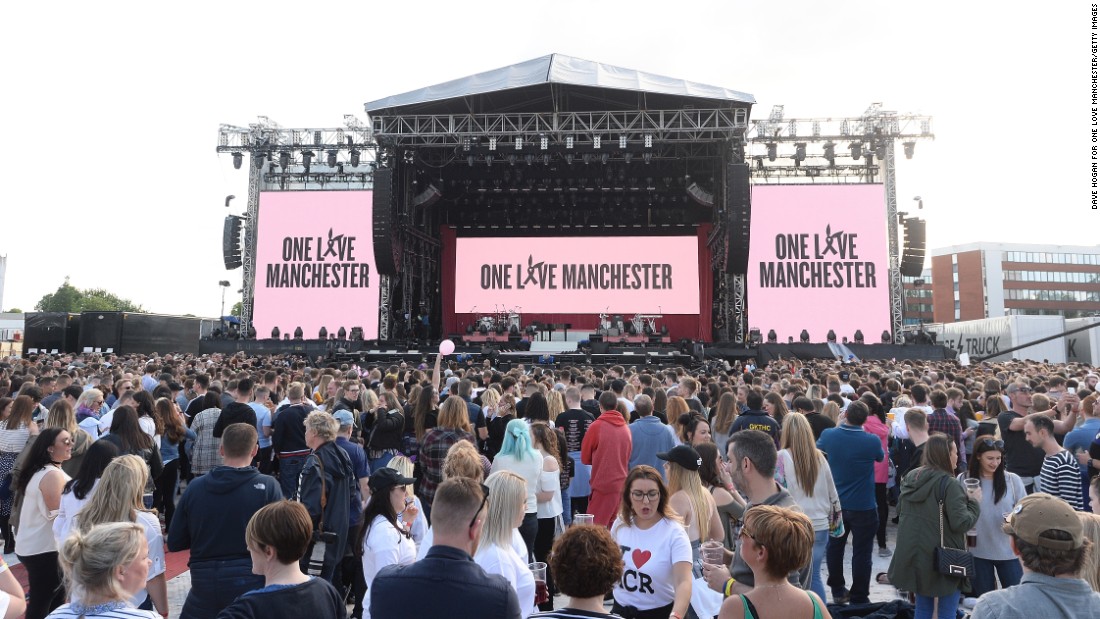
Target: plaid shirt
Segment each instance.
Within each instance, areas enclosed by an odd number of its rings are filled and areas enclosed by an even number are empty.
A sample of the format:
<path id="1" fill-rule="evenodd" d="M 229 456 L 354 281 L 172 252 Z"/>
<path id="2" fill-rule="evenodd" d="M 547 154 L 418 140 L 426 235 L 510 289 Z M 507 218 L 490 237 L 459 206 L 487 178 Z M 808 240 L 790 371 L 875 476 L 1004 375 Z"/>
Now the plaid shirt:
<path id="1" fill-rule="evenodd" d="M 447 453 L 451 446 L 464 439 L 477 447 L 474 437 L 471 433 L 458 429 L 437 427 L 431 429 L 425 434 L 423 442 L 420 446 L 418 464 L 421 468 L 422 475 L 420 479 L 418 492 L 422 500 L 430 504 L 433 500 L 437 488 L 442 482 L 442 467 Z"/>
<path id="2" fill-rule="evenodd" d="M 958 449 L 958 466 L 959 470 L 966 470 L 966 461 L 962 437 L 961 423 L 957 417 L 945 409 L 936 409 L 927 417 L 929 434 L 938 432 L 947 435 L 951 440 L 955 442 Z"/>
<path id="3" fill-rule="evenodd" d="M 219 451 L 221 439 L 213 437 L 214 427 L 221 413 L 220 409 L 210 408 L 201 412 L 194 418 L 191 428 L 196 434 L 193 451 L 191 453 L 191 468 L 194 475 L 204 474 L 223 463 Z"/>

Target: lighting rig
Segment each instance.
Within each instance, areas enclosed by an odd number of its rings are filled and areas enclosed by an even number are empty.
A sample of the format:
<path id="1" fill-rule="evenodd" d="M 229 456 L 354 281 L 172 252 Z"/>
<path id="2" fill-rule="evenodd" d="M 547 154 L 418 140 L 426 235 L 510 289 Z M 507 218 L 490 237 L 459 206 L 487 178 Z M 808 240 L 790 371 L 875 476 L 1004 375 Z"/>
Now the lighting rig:
<path id="1" fill-rule="evenodd" d="M 873 103 L 859 117 L 786 119 L 783 105 L 774 105 L 767 119 L 753 121 L 746 134 L 745 157 L 750 166 L 754 184 L 817 183 L 884 183 L 886 220 L 892 223 L 899 222 L 896 195 L 896 143 L 901 142 L 906 160 L 914 156 L 917 141 L 934 140 L 931 117 L 884 110 L 881 103 Z M 901 256 L 897 225 L 888 225 L 889 280 L 892 333 L 895 342 L 901 343 L 903 320 L 903 293 L 900 269 Z"/>
<path id="2" fill-rule="evenodd" d="M 246 153 L 249 172 L 248 200 L 245 217 L 245 241 L 242 247 L 243 282 L 242 319 L 244 326 L 252 321 L 255 278 L 256 226 L 260 191 L 323 189 L 365 189 L 372 186 L 374 170 L 377 164 L 377 150 L 370 127 L 352 115 L 345 115 L 343 128 L 285 128 L 265 116 L 259 116 L 257 122 L 244 127 L 225 124 L 219 125 L 217 153 L 230 154 L 235 170 L 246 166 Z"/>

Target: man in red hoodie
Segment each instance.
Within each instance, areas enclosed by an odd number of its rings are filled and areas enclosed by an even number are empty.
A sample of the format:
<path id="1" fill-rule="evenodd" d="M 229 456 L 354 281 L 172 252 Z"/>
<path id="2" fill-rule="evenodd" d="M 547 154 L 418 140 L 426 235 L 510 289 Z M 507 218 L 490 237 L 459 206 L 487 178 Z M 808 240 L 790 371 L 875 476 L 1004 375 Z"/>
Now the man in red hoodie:
<path id="1" fill-rule="evenodd" d="M 618 402 L 615 392 L 609 390 L 603 392 L 599 399 L 601 414 L 589 428 L 582 442 L 581 463 L 591 465 L 591 493 L 588 510 L 595 516 L 595 523 L 609 527 L 613 522 L 619 507 L 624 483 L 628 473 L 628 463 L 632 447 L 632 437 L 624 417 L 615 409 Z"/>

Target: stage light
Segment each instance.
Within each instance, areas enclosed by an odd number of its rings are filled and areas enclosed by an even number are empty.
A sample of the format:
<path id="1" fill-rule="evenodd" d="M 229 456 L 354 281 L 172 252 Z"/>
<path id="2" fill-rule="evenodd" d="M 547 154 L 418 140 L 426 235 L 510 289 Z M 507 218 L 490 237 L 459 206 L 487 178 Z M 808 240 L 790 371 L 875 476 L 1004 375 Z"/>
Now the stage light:
<path id="1" fill-rule="evenodd" d="M 342 326 L 338 329 L 337 335 L 338 339 L 343 340 L 347 338 L 347 333 L 346 329 Z"/>
<path id="2" fill-rule="evenodd" d="M 800 343 L 810 343 L 810 336 L 807 330 L 803 329 L 800 334 Z"/>
<path id="3" fill-rule="evenodd" d="M 653 144 L 653 138 L 652 134 L 646 134 L 644 137 L 644 148 L 652 148 Z"/>
<path id="4" fill-rule="evenodd" d="M 827 334 L 827 342 L 832 343 L 836 343 L 837 339 L 837 338 L 836 334 L 834 330 L 830 329 Z"/>
<path id="5" fill-rule="evenodd" d="M 357 167 L 360 162 L 360 151 L 356 150 L 352 150 L 350 153 L 350 163 L 352 167 Z"/>
<path id="6" fill-rule="evenodd" d="M 337 150 L 329 150 L 327 154 L 327 163 L 328 167 L 332 168 L 336 167 L 337 161 Z"/>
<path id="7" fill-rule="evenodd" d="M 903 144 L 904 152 L 906 159 L 912 159 L 914 153 L 915 147 L 915 142 L 904 142 Z"/>
<path id="8" fill-rule="evenodd" d="M 631 163 L 633 154 L 629 152 L 625 153 L 624 154 L 624 163 L 628 164 Z"/>
<path id="9" fill-rule="evenodd" d="M 767 341 L 769 344 L 773 344 L 777 343 L 777 335 L 774 329 L 770 329 L 767 335 Z"/>
<path id="10" fill-rule="evenodd" d="M 805 160 L 806 156 L 806 143 L 797 143 L 795 146 L 794 162 L 801 162 Z"/>
<path id="11" fill-rule="evenodd" d="M 517 160 L 517 156 L 514 154 L 510 154 L 507 156 L 507 160 L 510 165 L 514 166 Z"/>
<path id="12" fill-rule="evenodd" d="M 568 136 L 567 135 L 565 144 L 567 149 L 572 149 L 574 146 L 574 137 L 572 136 Z"/>
<path id="13" fill-rule="evenodd" d="M 473 155 L 468 155 L 467 158 L 467 162 L 469 166 L 469 167 L 473 167 L 475 163 L 475 156 Z"/>
<path id="14" fill-rule="evenodd" d="M 571 153 L 566 153 L 564 157 L 567 164 L 572 165 L 574 160 L 574 155 Z"/>
<path id="15" fill-rule="evenodd" d="M 318 339 L 322 340 L 327 339 L 328 335 L 328 333 L 326 327 L 322 326 L 321 326 L 318 333 Z"/>
<path id="16" fill-rule="evenodd" d="M 854 334 L 854 339 L 855 343 L 863 345 L 865 341 L 864 335 L 862 331 L 857 329 Z"/>
<path id="17" fill-rule="evenodd" d="M 593 148 L 597 149 L 601 148 L 602 138 L 602 137 L 597 135 L 593 137 Z"/>
<path id="18" fill-rule="evenodd" d="M 582 156 L 583 163 L 587 165 L 591 162 L 592 158 L 592 154 L 590 153 L 584 153 Z"/>
<path id="19" fill-rule="evenodd" d="M 270 162 L 270 152 L 265 155 L 261 153 L 254 153 L 252 159 L 253 163 L 257 169 L 262 169 L 265 162 L 265 159 Z"/>
<path id="20" fill-rule="evenodd" d="M 888 330 L 883 330 L 881 337 L 881 343 L 887 344 L 891 343 L 892 339 L 890 334 Z"/>
<path id="21" fill-rule="evenodd" d="M 880 142 L 875 145 L 875 156 L 881 160 L 886 158 L 886 146 L 885 142 Z"/>
<path id="22" fill-rule="evenodd" d="M 859 142 L 853 142 L 849 144 L 850 153 L 853 160 L 859 160 L 862 156 L 862 144 Z"/>
<path id="23" fill-rule="evenodd" d="M 873 165 L 874 161 L 874 155 L 871 151 L 864 153 L 865 164 L 869 166 Z"/>
<path id="24" fill-rule="evenodd" d="M 835 143 L 829 142 L 824 145 L 824 157 L 829 163 L 829 167 L 835 167 Z"/>
<path id="25" fill-rule="evenodd" d="M 303 335 L 303 330 L 300 326 L 295 328 L 294 334 L 294 338 L 297 339 L 303 339 L 304 333 Z"/>
<path id="26" fill-rule="evenodd" d="M 287 334 L 283 334 L 283 337 L 284 341 L 289 341 L 291 336 L 290 335 L 288 332 Z"/>
<path id="27" fill-rule="evenodd" d="M 544 135 L 540 135 L 540 150 L 547 150 L 549 145 L 549 138 Z"/>
<path id="28" fill-rule="evenodd" d="M 523 146 L 523 138 L 521 137 L 516 137 L 514 140 L 515 150 L 522 150 Z"/>
<path id="29" fill-rule="evenodd" d="M 232 153 L 232 158 L 234 169 L 240 169 L 242 165 L 243 158 L 243 154 L 239 152 Z"/>
<path id="30" fill-rule="evenodd" d="M 794 342 L 794 337 L 792 336 L 788 336 L 788 344 L 793 344 Z"/>
<path id="31" fill-rule="evenodd" d="M 280 153 L 279 160 L 279 164 L 281 169 L 285 172 L 290 164 L 290 153 L 285 151 Z"/>
<path id="32" fill-rule="evenodd" d="M 767 152 L 768 160 L 774 162 L 777 157 L 777 143 L 767 143 Z"/>
<path id="33" fill-rule="evenodd" d="M 271 332 L 271 338 L 274 339 L 278 339 L 280 335 L 280 331 L 278 327 L 279 326 L 274 326 Z"/>
<path id="34" fill-rule="evenodd" d="M 497 149 L 497 138 L 493 137 L 489 137 L 489 150 L 492 151 L 496 151 Z"/>
<path id="35" fill-rule="evenodd" d="M 486 164 L 491 167 L 494 159 L 493 155 L 489 154 L 488 153 L 485 157 Z"/>
<path id="36" fill-rule="evenodd" d="M 310 171 L 312 158 L 314 157 L 314 153 L 311 151 L 303 151 L 302 154 L 304 173 L 309 175 Z"/>
<path id="37" fill-rule="evenodd" d="M 624 134 L 619 137 L 619 148 L 624 150 L 627 146 L 627 138 Z"/>
<path id="38" fill-rule="evenodd" d="M 650 164 L 652 159 L 652 153 L 647 151 L 643 153 L 643 160 L 646 165 Z"/>
<path id="39" fill-rule="evenodd" d="M 532 154 L 529 153 L 524 156 L 525 160 L 528 166 L 529 166 L 533 165 L 535 158 L 536 157 Z"/>
<path id="40" fill-rule="evenodd" d="M 600 157 L 601 164 L 607 164 L 609 159 L 609 155 L 607 153 L 603 153 Z"/>

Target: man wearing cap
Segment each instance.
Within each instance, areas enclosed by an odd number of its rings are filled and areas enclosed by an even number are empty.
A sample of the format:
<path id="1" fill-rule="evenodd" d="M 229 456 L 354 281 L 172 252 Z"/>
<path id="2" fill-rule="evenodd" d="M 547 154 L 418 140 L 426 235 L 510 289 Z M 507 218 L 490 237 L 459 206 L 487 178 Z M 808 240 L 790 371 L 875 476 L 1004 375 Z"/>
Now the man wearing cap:
<path id="1" fill-rule="evenodd" d="M 844 371 L 840 371 L 838 376 L 840 380 L 839 391 L 842 395 L 849 396 L 849 395 L 854 396 L 856 392 L 850 383 L 850 373 L 845 370 Z"/>
<path id="2" fill-rule="evenodd" d="M 1037 493 L 1021 499 L 1003 525 L 1004 532 L 1009 535 L 1013 551 L 1020 559 L 1024 572 L 1020 584 L 986 594 L 980 597 L 971 615 L 972 619 L 1027 619 L 1055 617 L 1082 618 L 1100 616 L 1100 597 L 1079 574 L 1087 551 L 1094 543 L 1084 537 L 1083 527 L 1077 513 L 1065 501 L 1045 493 Z"/>

